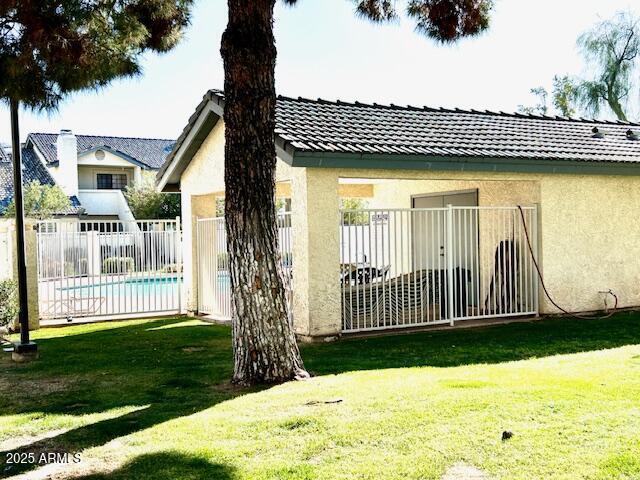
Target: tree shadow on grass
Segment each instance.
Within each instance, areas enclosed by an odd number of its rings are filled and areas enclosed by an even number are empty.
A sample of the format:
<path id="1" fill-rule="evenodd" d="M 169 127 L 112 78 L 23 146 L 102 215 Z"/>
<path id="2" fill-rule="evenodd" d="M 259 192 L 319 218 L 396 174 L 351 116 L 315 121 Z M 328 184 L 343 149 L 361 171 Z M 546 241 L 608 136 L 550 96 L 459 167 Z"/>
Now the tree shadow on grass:
<path id="1" fill-rule="evenodd" d="M 74 416 L 103 412 L 118 408 L 139 406 L 137 410 L 118 416 L 77 427 L 51 438 L 26 442 L 19 452 L 55 451 L 78 452 L 179 417 L 193 414 L 249 391 L 229 388 L 228 381 L 232 373 L 232 356 L 229 327 L 191 324 L 180 318 L 139 323 L 39 340 L 41 360 L 28 365 L 16 365 L 0 358 L 0 400 L 4 403 L 1 415 L 22 414 L 62 414 Z M 331 344 L 302 346 L 306 367 L 316 375 L 335 374 L 349 371 L 428 366 L 445 367 L 483 363 L 495 363 L 612 348 L 640 343 L 640 313 L 623 312 L 608 320 L 553 319 L 463 330 L 428 332 L 372 338 L 345 340 Z M 0 478 L 33 469 L 35 465 L 18 465 L 8 470 L 0 463 Z M 0 452 L 0 462 L 6 461 L 6 452 Z"/>
<path id="2" fill-rule="evenodd" d="M 8 452 L 36 453 L 56 451 L 78 452 L 179 417 L 186 416 L 211 407 L 220 402 L 251 391 L 232 388 L 228 383 L 232 371 L 230 338 L 228 328 L 205 325 L 191 325 L 174 329 L 185 319 L 171 319 L 134 324 L 85 333 L 38 340 L 41 359 L 29 365 L 13 365 L 6 360 L 0 361 L 0 379 L 12 388 L 12 393 L 0 391 L 0 399 L 6 404 L 1 415 L 20 414 L 43 416 L 48 414 L 79 416 L 96 413 L 117 414 L 113 409 L 124 408 L 127 413 L 73 428 L 50 438 L 27 440 L 23 446 L 0 453 L 0 479 L 37 468 L 31 464 L 5 465 Z"/>
<path id="3" fill-rule="evenodd" d="M 451 367 L 473 364 L 491 364 L 563 354 L 577 353 L 640 344 L 640 312 L 620 312 L 613 317 L 601 320 L 596 319 L 550 318 L 534 321 L 465 329 L 426 332 L 345 340 L 330 344 L 302 346 L 305 365 L 314 375 L 337 374 L 349 371 L 428 366 L 439 367 Z"/>
<path id="4" fill-rule="evenodd" d="M 171 480 L 230 480 L 235 477 L 233 469 L 225 465 L 210 462 L 202 458 L 172 451 L 142 455 L 127 463 L 117 470 L 102 474 L 93 474 L 76 478 L 76 480 L 136 479 Z"/>

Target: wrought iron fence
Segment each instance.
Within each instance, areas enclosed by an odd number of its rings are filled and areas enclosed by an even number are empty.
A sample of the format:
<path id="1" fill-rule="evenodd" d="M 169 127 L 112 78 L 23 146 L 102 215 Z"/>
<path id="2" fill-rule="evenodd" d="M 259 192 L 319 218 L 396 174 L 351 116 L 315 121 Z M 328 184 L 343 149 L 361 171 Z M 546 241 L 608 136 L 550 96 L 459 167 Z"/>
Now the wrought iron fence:
<path id="1" fill-rule="evenodd" d="M 523 207 L 524 222 L 517 207 L 450 207 L 444 208 L 418 209 L 371 209 L 342 211 L 340 217 L 342 331 L 352 332 L 438 324 L 471 319 L 531 315 L 538 312 L 538 282 L 532 259 L 526 243 L 525 227 L 537 253 L 537 212 L 535 207 Z"/>
<path id="2" fill-rule="evenodd" d="M 137 315 L 151 313 L 180 311 L 180 294 L 182 278 L 181 239 L 180 225 L 178 220 L 172 220 L 128 222 L 110 221 L 45 221 L 38 224 L 37 242 L 38 246 L 38 272 L 40 315 L 45 319 L 115 315 Z"/>

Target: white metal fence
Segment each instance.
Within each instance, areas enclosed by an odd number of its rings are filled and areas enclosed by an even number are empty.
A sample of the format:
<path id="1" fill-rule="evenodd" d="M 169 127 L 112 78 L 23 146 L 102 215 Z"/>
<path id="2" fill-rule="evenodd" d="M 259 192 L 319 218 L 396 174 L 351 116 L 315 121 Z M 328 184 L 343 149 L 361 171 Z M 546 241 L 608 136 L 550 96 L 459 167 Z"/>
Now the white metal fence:
<path id="1" fill-rule="evenodd" d="M 122 315 L 138 315 L 151 313 L 180 311 L 180 295 L 182 276 L 180 219 L 174 220 L 125 222 L 113 221 L 48 221 L 39 223 L 37 236 L 38 252 L 39 315 L 44 319 Z"/>
<path id="2" fill-rule="evenodd" d="M 227 238 L 224 217 L 197 219 L 197 239 L 198 291 L 198 312 L 212 315 L 221 319 L 231 319 L 231 286 L 227 248 Z M 291 303 L 292 291 L 292 266 L 293 262 L 291 217 L 289 212 L 278 214 L 277 220 L 278 224 L 279 244 L 288 297 Z"/>
<path id="3" fill-rule="evenodd" d="M 523 207 L 524 223 L 517 207 L 450 207 L 445 208 L 419 209 L 351 210 L 341 212 L 340 226 L 341 250 L 342 330 L 352 332 L 448 323 L 460 320 L 529 315 L 538 313 L 538 285 L 536 273 L 526 242 L 525 227 L 537 253 L 537 212 L 535 207 Z"/>

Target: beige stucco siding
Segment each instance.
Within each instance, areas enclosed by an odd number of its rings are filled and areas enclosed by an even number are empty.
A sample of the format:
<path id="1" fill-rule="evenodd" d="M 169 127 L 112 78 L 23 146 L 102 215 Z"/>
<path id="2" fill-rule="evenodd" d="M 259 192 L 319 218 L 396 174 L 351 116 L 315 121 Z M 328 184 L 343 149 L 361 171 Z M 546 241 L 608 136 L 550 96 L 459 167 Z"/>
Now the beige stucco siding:
<path id="1" fill-rule="evenodd" d="M 181 177 L 181 192 L 193 195 L 207 194 L 224 191 L 224 126 L 223 122 L 218 122 L 196 153 Z M 276 168 L 276 181 L 281 182 L 290 180 L 292 168 L 278 158 Z"/>
<path id="2" fill-rule="evenodd" d="M 640 211 L 640 177 L 622 176 L 508 173 L 488 172 L 439 172 L 416 170 L 292 168 L 278 159 L 276 177 L 281 184 L 278 194 L 292 197 L 292 214 L 294 262 L 294 315 L 296 330 L 301 335 L 319 336 L 336 334 L 340 328 L 340 292 L 339 277 L 340 247 L 338 220 L 339 197 L 347 195 L 349 188 L 357 188 L 372 208 L 410 208 L 412 195 L 477 189 L 480 206 L 539 205 L 539 260 L 549 290 L 559 304 L 570 310 L 584 311 L 601 308 L 603 296 L 600 291 L 611 289 L 618 294 L 621 306 L 638 306 L 640 301 L 640 222 L 635 221 Z M 220 122 L 211 132 L 181 177 L 185 243 L 192 247 L 185 249 L 185 278 L 195 272 L 193 234 L 195 217 L 210 215 L 215 207 L 214 197 L 224 193 L 224 127 Z M 371 185 L 348 187 L 340 184 L 340 178 L 372 179 Z M 541 296 L 541 312 L 549 313 L 557 311 Z M 185 285 L 194 292 L 197 285 L 186 278 Z M 376 179 L 395 180 L 380 183 Z"/>
<path id="3" fill-rule="evenodd" d="M 478 204 L 482 206 L 529 205 L 538 203 L 540 199 L 539 180 L 487 180 L 483 181 L 455 179 L 444 179 L 442 180 L 398 180 L 375 184 L 373 197 L 367 202 L 371 208 L 411 208 L 411 197 L 416 195 L 472 190 L 478 190 Z"/>
<path id="4" fill-rule="evenodd" d="M 571 310 L 588 310 L 601 308 L 603 303 L 601 291 L 612 289 L 618 296 L 622 307 L 640 305 L 640 224 L 637 220 L 640 210 L 640 178 L 621 176 L 556 176 L 546 176 L 541 184 L 542 206 L 541 210 L 542 254 L 545 281 L 553 295 L 562 306 Z M 545 301 L 542 311 L 555 311 Z"/>
<path id="5" fill-rule="evenodd" d="M 294 327 L 297 334 L 310 337 L 324 337 L 337 335 L 340 331 L 341 300 L 341 287 L 339 281 L 339 254 L 340 248 L 338 223 L 339 209 L 338 180 L 337 171 L 328 169 L 309 169 L 299 168 L 294 171 L 292 186 L 293 270 L 294 285 L 293 308 Z"/>

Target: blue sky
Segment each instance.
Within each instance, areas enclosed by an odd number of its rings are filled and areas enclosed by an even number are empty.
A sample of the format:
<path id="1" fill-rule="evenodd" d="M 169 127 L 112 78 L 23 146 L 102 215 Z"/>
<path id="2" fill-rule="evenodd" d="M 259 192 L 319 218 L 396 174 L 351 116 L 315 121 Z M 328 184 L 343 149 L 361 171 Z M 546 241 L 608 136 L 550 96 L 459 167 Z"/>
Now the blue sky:
<path id="1" fill-rule="evenodd" d="M 496 0 L 490 31 L 479 37 L 465 40 L 453 46 L 436 45 L 413 31 L 413 24 L 406 17 L 391 25 L 374 25 L 355 17 L 351 0 L 300 0 L 295 9 L 278 4 L 275 23 L 278 57 L 276 76 L 278 92 L 285 95 L 374 102 L 515 111 L 519 104 L 533 102 L 528 89 L 540 85 L 549 87 L 554 74 L 580 74 L 584 68 L 575 46 L 577 36 L 599 19 L 608 18 L 618 11 L 629 10 L 640 15 L 640 7 L 627 0 Z M 222 88 L 223 73 L 219 50 L 220 38 L 226 24 L 226 2 L 222 0 L 196 0 L 192 23 L 180 45 L 167 55 L 147 55 L 143 61 L 144 74 L 139 78 L 117 81 L 101 91 L 75 94 L 66 99 L 57 112 L 49 114 L 22 113 L 21 138 L 30 132 L 55 132 L 68 127 L 77 133 L 176 139 L 207 88 Z M 0 141 L 9 142 L 10 134 L 7 109 L 3 106 L 0 110 Z M 396 0 L 399 7 L 404 0 Z"/>

